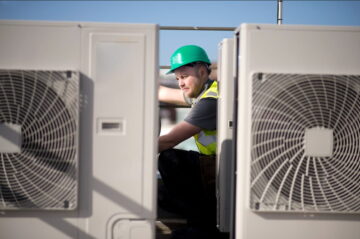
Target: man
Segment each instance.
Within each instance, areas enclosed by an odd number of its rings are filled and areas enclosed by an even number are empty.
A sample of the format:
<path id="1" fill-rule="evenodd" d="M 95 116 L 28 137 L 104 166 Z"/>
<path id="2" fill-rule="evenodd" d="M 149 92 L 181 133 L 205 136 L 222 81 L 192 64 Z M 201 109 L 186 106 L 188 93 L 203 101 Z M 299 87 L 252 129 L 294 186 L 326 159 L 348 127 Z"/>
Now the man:
<path id="1" fill-rule="evenodd" d="M 160 154 L 159 159 L 159 170 L 163 180 L 165 188 L 159 193 L 159 206 L 165 208 L 172 208 L 184 214 L 187 218 L 189 228 L 173 233 L 173 238 L 217 238 L 216 219 L 215 173 L 216 134 L 217 101 L 218 95 L 217 82 L 209 79 L 210 69 L 210 61 L 206 53 L 201 47 L 193 45 L 186 45 L 176 50 L 171 57 L 171 70 L 167 73 L 174 73 L 180 89 L 172 89 L 161 86 L 159 90 L 159 101 L 181 105 L 190 105 L 192 109 L 183 121 L 174 126 L 170 132 L 159 137 L 158 145 Z M 176 145 L 193 136 L 200 153 L 171 149 Z"/>

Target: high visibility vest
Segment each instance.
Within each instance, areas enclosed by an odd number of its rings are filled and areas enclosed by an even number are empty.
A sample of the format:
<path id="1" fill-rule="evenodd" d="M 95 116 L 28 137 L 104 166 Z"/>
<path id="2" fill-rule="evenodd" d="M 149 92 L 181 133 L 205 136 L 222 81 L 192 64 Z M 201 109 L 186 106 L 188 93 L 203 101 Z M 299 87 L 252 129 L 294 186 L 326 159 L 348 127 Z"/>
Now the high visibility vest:
<path id="1" fill-rule="evenodd" d="M 200 153 L 207 155 L 215 155 L 216 153 L 217 144 L 216 139 L 217 139 L 216 130 L 202 130 L 202 131 L 194 136 L 195 141 Z M 211 98 L 218 99 L 218 90 L 217 81 L 214 81 L 211 85 L 198 99 L 199 100 L 203 99 L 204 98 Z"/>

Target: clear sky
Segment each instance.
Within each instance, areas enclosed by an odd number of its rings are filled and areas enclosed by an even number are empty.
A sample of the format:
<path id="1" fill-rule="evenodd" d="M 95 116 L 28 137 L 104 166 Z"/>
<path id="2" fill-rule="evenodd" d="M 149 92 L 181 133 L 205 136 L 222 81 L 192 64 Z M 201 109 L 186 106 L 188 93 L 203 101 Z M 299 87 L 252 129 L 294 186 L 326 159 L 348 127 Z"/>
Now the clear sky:
<path id="1" fill-rule="evenodd" d="M 126 23 L 155 23 L 161 26 L 191 26 L 236 27 L 243 23 L 262 23 L 277 24 L 277 0 L 257 1 L 119 1 L 0 1 L 0 19 L 36 20 L 63 21 L 115 22 Z M 283 24 L 330 25 L 360 26 L 360 1 L 305 1 L 283 0 Z M 233 32 L 211 31 L 169 31 L 161 30 L 160 35 L 160 65 L 167 65 L 171 54 L 177 48 L 186 44 L 196 44 L 202 46 L 208 53 L 211 60 L 216 61 L 217 55 L 217 45 L 224 38 L 232 38 Z"/>

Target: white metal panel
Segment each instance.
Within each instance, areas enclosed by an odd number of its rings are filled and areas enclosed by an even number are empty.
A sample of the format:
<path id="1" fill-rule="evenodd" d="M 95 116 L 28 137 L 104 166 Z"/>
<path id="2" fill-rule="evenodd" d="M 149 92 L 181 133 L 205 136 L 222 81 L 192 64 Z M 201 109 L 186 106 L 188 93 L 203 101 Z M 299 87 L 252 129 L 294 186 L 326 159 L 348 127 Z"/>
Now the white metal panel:
<path id="1" fill-rule="evenodd" d="M 45 213 L 42 214 L 38 213 L 29 213 L 24 214 L 10 213 L 1 216 L 0 221 L 0 238 L 8 239 L 27 238 L 32 238 L 45 239 L 51 237 L 51 238 L 58 239 L 91 238 L 95 238 L 88 234 L 77 225 L 77 220 L 66 218 L 70 216 L 68 215 L 52 213 L 51 214 Z"/>
<path id="2" fill-rule="evenodd" d="M 356 27 L 335 27 L 256 25 L 243 24 L 238 30 L 240 34 L 240 51 L 241 61 L 237 63 L 239 67 L 238 107 L 237 152 L 236 214 L 236 238 L 242 239 L 269 238 L 292 238 L 296 239 L 311 238 L 341 238 L 356 239 L 360 236 L 359 215 L 298 213 L 262 213 L 251 211 L 249 206 L 250 190 L 250 170 L 251 124 L 252 74 L 256 72 L 331 74 L 360 74 L 360 29 Z"/>
<path id="3" fill-rule="evenodd" d="M 94 159 L 92 166 L 92 178 L 89 182 L 93 216 L 87 219 L 87 226 L 90 234 L 102 238 L 105 234 L 105 222 L 108 224 L 115 219 L 154 219 L 156 215 L 155 192 L 156 152 L 157 112 L 156 76 L 157 62 L 157 27 L 153 25 L 112 25 L 108 28 L 101 26 L 83 25 L 82 41 L 84 54 L 83 68 L 89 78 L 93 80 L 93 107 L 92 138 L 93 142 L 92 155 Z"/>
<path id="4" fill-rule="evenodd" d="M 154 222 L 152 221 L 138 220 L 120 220 L 116 222 L 112 228 L 113 232 L 112 236 L 108 238 L 119 239 L 127 238 L 130 239 L 149 239 L 154 238 L 155 234 L 154 227 Z"/>
<path id="5" fill-rule="evenodd" d="M 53 22 L 13 21 L 1 21 L 0 30 L 0 50 L 2 57 L 0 57 L 0 64 L 3 69 L 44 70 L 42 69 L 53 70 L 75 70 L 79 69 L 80 49 L 80 44 L 79 40 L 80 34 L 80 29 L 78 24 L 74 24 L 61 22 Z"/>
<path id="6" fill-rule="evenodd" d="M 218 78 L 219 94 L 218 103 L 217 126 L 217 144 L 218 142 L 217 153 L 217 210 L 218 226 L 221 231 L 228 232 L 230 231 L 231 202 L 232 178 L 234 170 L 233 167 L 233 142 L 232 140 L 233 136 L 232 125 L 233 121 L 234 79 L 234 66 L 233 68 L 235 54 L 234 49 L 234 39 L 223 39 L 219 45 L 218 68 Z"/>
<path id="7" fill-rule="evenodd" d="M 132 213 L 137 214 L 141 214 L 142 195 L 142 151 L 143 113 L 145 105 L 144 96 L 144 64 L 138 63 L 138 59 L 143 59 L 145 55 L 144 46 L 144 35 L 133 36 L 125 34 L 102 35 L 100 34 L 91 34 L 91 43 L 92 61 L 91 78 L 95 79 L 94 96 L 94 109 L 96 129 L 94 136 L 94 157 L 102 159 L 94 161 L 94 174 L 95 178 L 99 178 L 105 184 L 119 193 L 123 195 L 131 201 L 139 204 L 139 208 L 134 208 Z M 120 127 L 105 128 L 104 122 L 109 123 L 118 123 Z M 121 212 L 128 212 L 128 207 L 125 203 L 122 207 Z M 114 173 L 108 174 L 109 165 L 115 169 Z M 109 134 L 112 130 L 113 134 Z"/>
<path id="8" fill-rule="evenodd" d="M 120 30 L 116 28 L 110 29 L 85 27 L 83 35 L 83 46 L 89 49 L 88 65 L 89 78 L 94 79 L 93 138 L 94 142 L 93 155 L 96 159 L 93 164 L 93 179 L 91 183 L 95 189 L 92 193 L 93 212 L 96 216 L 88 219 L 89 229 L 95 234 L 99 233 L 96 225 L 113 216 L 120 218 L 155 218 L 155 176 L 156 162 L 155 154 L 156 150 L 155 137 L 157 131 L 156 116 L 156 81 L 157 45 L 156 26 L 139 28 L 131 26 Z M 104 123 L 119 125 L 119 128 L 103 128 Z"/>

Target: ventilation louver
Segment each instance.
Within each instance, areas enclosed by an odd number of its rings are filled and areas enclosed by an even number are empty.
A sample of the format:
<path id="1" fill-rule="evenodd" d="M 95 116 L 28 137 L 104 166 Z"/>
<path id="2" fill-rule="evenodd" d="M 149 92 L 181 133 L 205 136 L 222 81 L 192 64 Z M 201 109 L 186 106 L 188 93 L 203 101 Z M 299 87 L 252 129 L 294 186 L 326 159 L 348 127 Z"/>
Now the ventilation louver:
<path id="1" fill-rule="evenodd" d="M 270 74 L 257 73 L 253 75 L 252 116 L 251 173 L 251 191 L 250 206 L 253 210 L 264 211 L 286 211 L 356 213 L 360 213 L 360 76 L 332 75 Z"/>
<path id="2" fill-rule="evenodd" d="M 0 209 L 43 209 L 68 210 L 77 208 L 78 150 L 78 111 L 79 77 L 78 72 L 64 71 L 36 71 L 14 70 L 0 70 L 0 193 Z"/>

